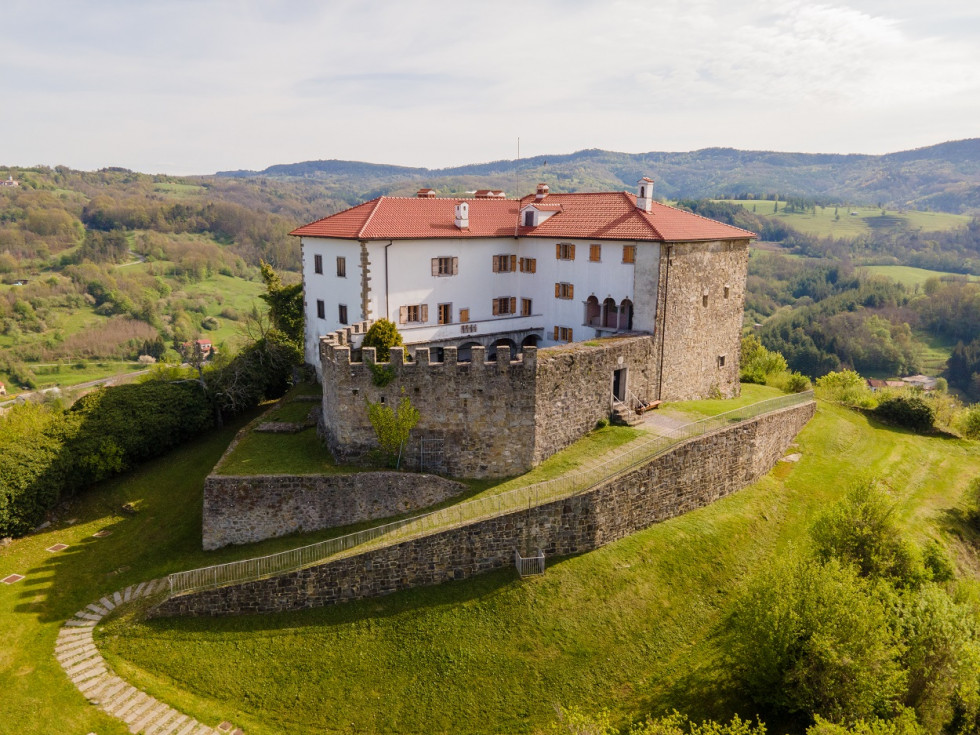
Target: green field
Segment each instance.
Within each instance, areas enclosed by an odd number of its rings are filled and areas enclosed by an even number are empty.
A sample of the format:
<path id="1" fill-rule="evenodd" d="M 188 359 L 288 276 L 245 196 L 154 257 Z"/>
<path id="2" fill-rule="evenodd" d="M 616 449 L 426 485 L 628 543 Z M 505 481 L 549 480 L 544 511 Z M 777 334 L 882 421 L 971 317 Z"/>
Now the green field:
<path id="1" fill-rule="evenodd" d="M 953 277 L 962 278 L 972 281 L 980 281 L 980 276 L 966 275 L 898 265 L 868 265 L 856 267 L 858 271 L 871 275 L 883 276 L 913 288 L 917 286 L 921 287 L 929 278 Z"/>
<path id="2" fill-rule="evenodd" d="M 804 213 L 782 211 L 786 202 L 779 202 L 779 211 L 774 213 L 775 202 L 763 200 L 722 200 L 741 205 L 749 211 L 759 215 L 779 219 L 800 232 L 822 237 L 846 237 L 851 238 L 867 234 L 878 228 L 893 229 L 897 228 L 930 231 L 948 230 L 966 225 L 970 220 L 969 216 L 937 212 L 927 212 L 911 210 L 884 210 L 874 207 L 841 206 L 837 207 L 816 207 L 815 214 L 812 210 Z"/>
<path id="3" fill-rule="evenodd" d="M 816 417 L 798 437 L 801 462 L 780 465 L 760 482 L 707 508 L 658 525 L 592 553 L 550 561 L 546 575 L 521 581 L 508 569 L 465 581 L 304 613 L 222 619 L 137 621 L 127 617 L 106 624 L 100 646 L 118 672 L 167 702 L 210 724 L 229 719 L 249 733 L 352 732 L 535 732 L 552 720 L 556 703 L 610 708 L 619 722 L 675 707 L 696 717 L 752 716 L 728 685 L 715 632 L 735 594 L 757 564 L 791 549 L 816 513 L 839 496 L 852 480 L 872 474 L 881 478 L 899 503 L 901 520 L 916 538 L 937 537 L 953 547 L 965 572 L 977 563 L 972 551 L 945 529 L 969 479 L 980 472 L 980 445 L 974 442 L 917 436 L 879 426 L 860 413 L 821 403 Z M 202 481 L 235 433 L 252 416 L 90 491 L 62 510 L 50 529 L 0 548 L 0 576 L 19 571 L 28 579 L 10 586 L 0 585 L 0 627 L 6 634 L 0 653 L 0 690 L 5 692 L 4 732 L 123 734 L 126 727 L 90 706 L 68 681 L 51 653 L 63 619 L 105 593 L 172 571 L 270 553 L 354 530 L 338 529 L 205 553 L 200 550 Z M 524 477 L 486 489 L 487 493 L 557 475 L 636 435 L 631 430 L 609 429 L 597 432 Z M 746 385 L 739 401 L 674 404 L 669 408 L 711 414 L 772 395 L 772 389 Z M 55 555 L 43 549 L 59 541 L 71 546 Z M 135 503 L 137 516 L 121 515 L 119 506 Z M 92 539 L 91 534 L 106 527 L 114 533 L 106 539 Z"/>

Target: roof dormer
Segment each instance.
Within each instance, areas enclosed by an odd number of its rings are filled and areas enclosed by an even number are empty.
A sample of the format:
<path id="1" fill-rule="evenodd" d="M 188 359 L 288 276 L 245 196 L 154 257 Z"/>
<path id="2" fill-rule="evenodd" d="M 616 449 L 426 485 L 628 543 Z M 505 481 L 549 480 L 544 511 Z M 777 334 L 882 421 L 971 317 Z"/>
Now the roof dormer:
<path id="1" fill-rule="evenodd" d="M 520 212 L 520 225 L 524 227 L 536 227 L 552 216 L 563 210 L 560 204 L 536 204 L 532 203 L 524 207 Z"/>

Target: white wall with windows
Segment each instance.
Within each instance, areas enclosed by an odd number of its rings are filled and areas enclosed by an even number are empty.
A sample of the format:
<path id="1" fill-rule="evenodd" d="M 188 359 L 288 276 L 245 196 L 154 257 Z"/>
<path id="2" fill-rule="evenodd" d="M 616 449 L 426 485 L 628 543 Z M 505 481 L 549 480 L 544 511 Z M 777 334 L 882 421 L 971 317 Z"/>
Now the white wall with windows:
<path id="1" fill-rule="evenodd" d="M 578 342 L 628 327 L 622 305 L 632 305 L 632 328 L 653 332 L 660 249 L 656 242 L 567 240 L 504 237 L 379 241 L 368 242 L 370 317 L 394 320 L 407 343 L 461 338 L 466 335 L 541 328 L 544 332 L 543 346 L 563 341 L 570 334 Z M 337 305 L 346 304 L 350 323 L 361 319 L 361 275 L 360 242 L 308 237 L 303 239 L 307 324 L 307 359 L 316 364 L 319 337 L 340 327 Z M 337 277 L 336 257 L 346 257 L 346 277 Z M 316 318 L 316 300 L 325 301 L 325 319 Z M 315 273 L 316 254 L 322 256 L 322 273 Z M 632 262 L 623 262 L 626 247 L 633 248 Z M 637 297 L 653 303 L 635 304 Z"/>

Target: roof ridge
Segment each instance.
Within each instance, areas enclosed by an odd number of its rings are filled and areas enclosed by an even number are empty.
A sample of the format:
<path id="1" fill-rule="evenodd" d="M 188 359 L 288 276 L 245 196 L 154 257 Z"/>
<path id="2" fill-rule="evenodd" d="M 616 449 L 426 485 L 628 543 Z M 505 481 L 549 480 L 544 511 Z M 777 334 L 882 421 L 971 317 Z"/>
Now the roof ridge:
<path id="1" fill-rule="evenodd" d="M 368 204 L 372 201 L 376 202 L 375 206 L 372 208 L 370 213 L 362 225 L 357 232 L 357 238 L 362 239 L 367 228 L 375 214 L 378 210 L 382 202 L 386 197 L 382 195 L 373 200 L 369 200 Z"/>
<path id="2" fill-rule="evenodd" d="M 655 235 L 657 239 L 664 240 L 666 239 L 654 223 L 650 221 L 650 213 L 643 210 L 639 210 L 636 205 L 636 198 L 632 193 L 624 190 L 621 193 L 636 212 L 640 213 L 640 220 L 645 223 L 651 232 Z"/>

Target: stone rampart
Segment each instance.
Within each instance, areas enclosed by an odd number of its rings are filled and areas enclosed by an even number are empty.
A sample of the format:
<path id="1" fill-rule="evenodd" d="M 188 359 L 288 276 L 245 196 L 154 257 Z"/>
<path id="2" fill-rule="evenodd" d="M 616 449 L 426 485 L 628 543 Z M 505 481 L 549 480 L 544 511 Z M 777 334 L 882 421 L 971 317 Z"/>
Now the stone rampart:
<path id="1" fill-rule="evenodd" d="M 384 518 L 416 511 L 443 502 L 463 491 L 465 485 L 436 476 L 393 472 L 363 472 L 337 475 L 279 475 L 233 476 L 211 475 L 205 479 L 203 513 L 203 549 L 212 550 L 231 544 L 244 544 L 297 532 L 306 532 Z"/>
<path id="2" fill-rule="evenodd" d="M 402 589 L 456 580 L 512 564 L 515 549 L 525 554 L 540 547 L 548 557 L 588 551 L 617 540 L 653 524 L 706 505 L 753 482 L 770 469 L 814 413 L 815 402 L 776 411 L 685 442 L 645 464 L 579 495 L 350 557 L 267 579 L 176 596 L 151 611 L 152 616 L 180 615 L 207 616 L 288 611 L 383 595 Z"/>

